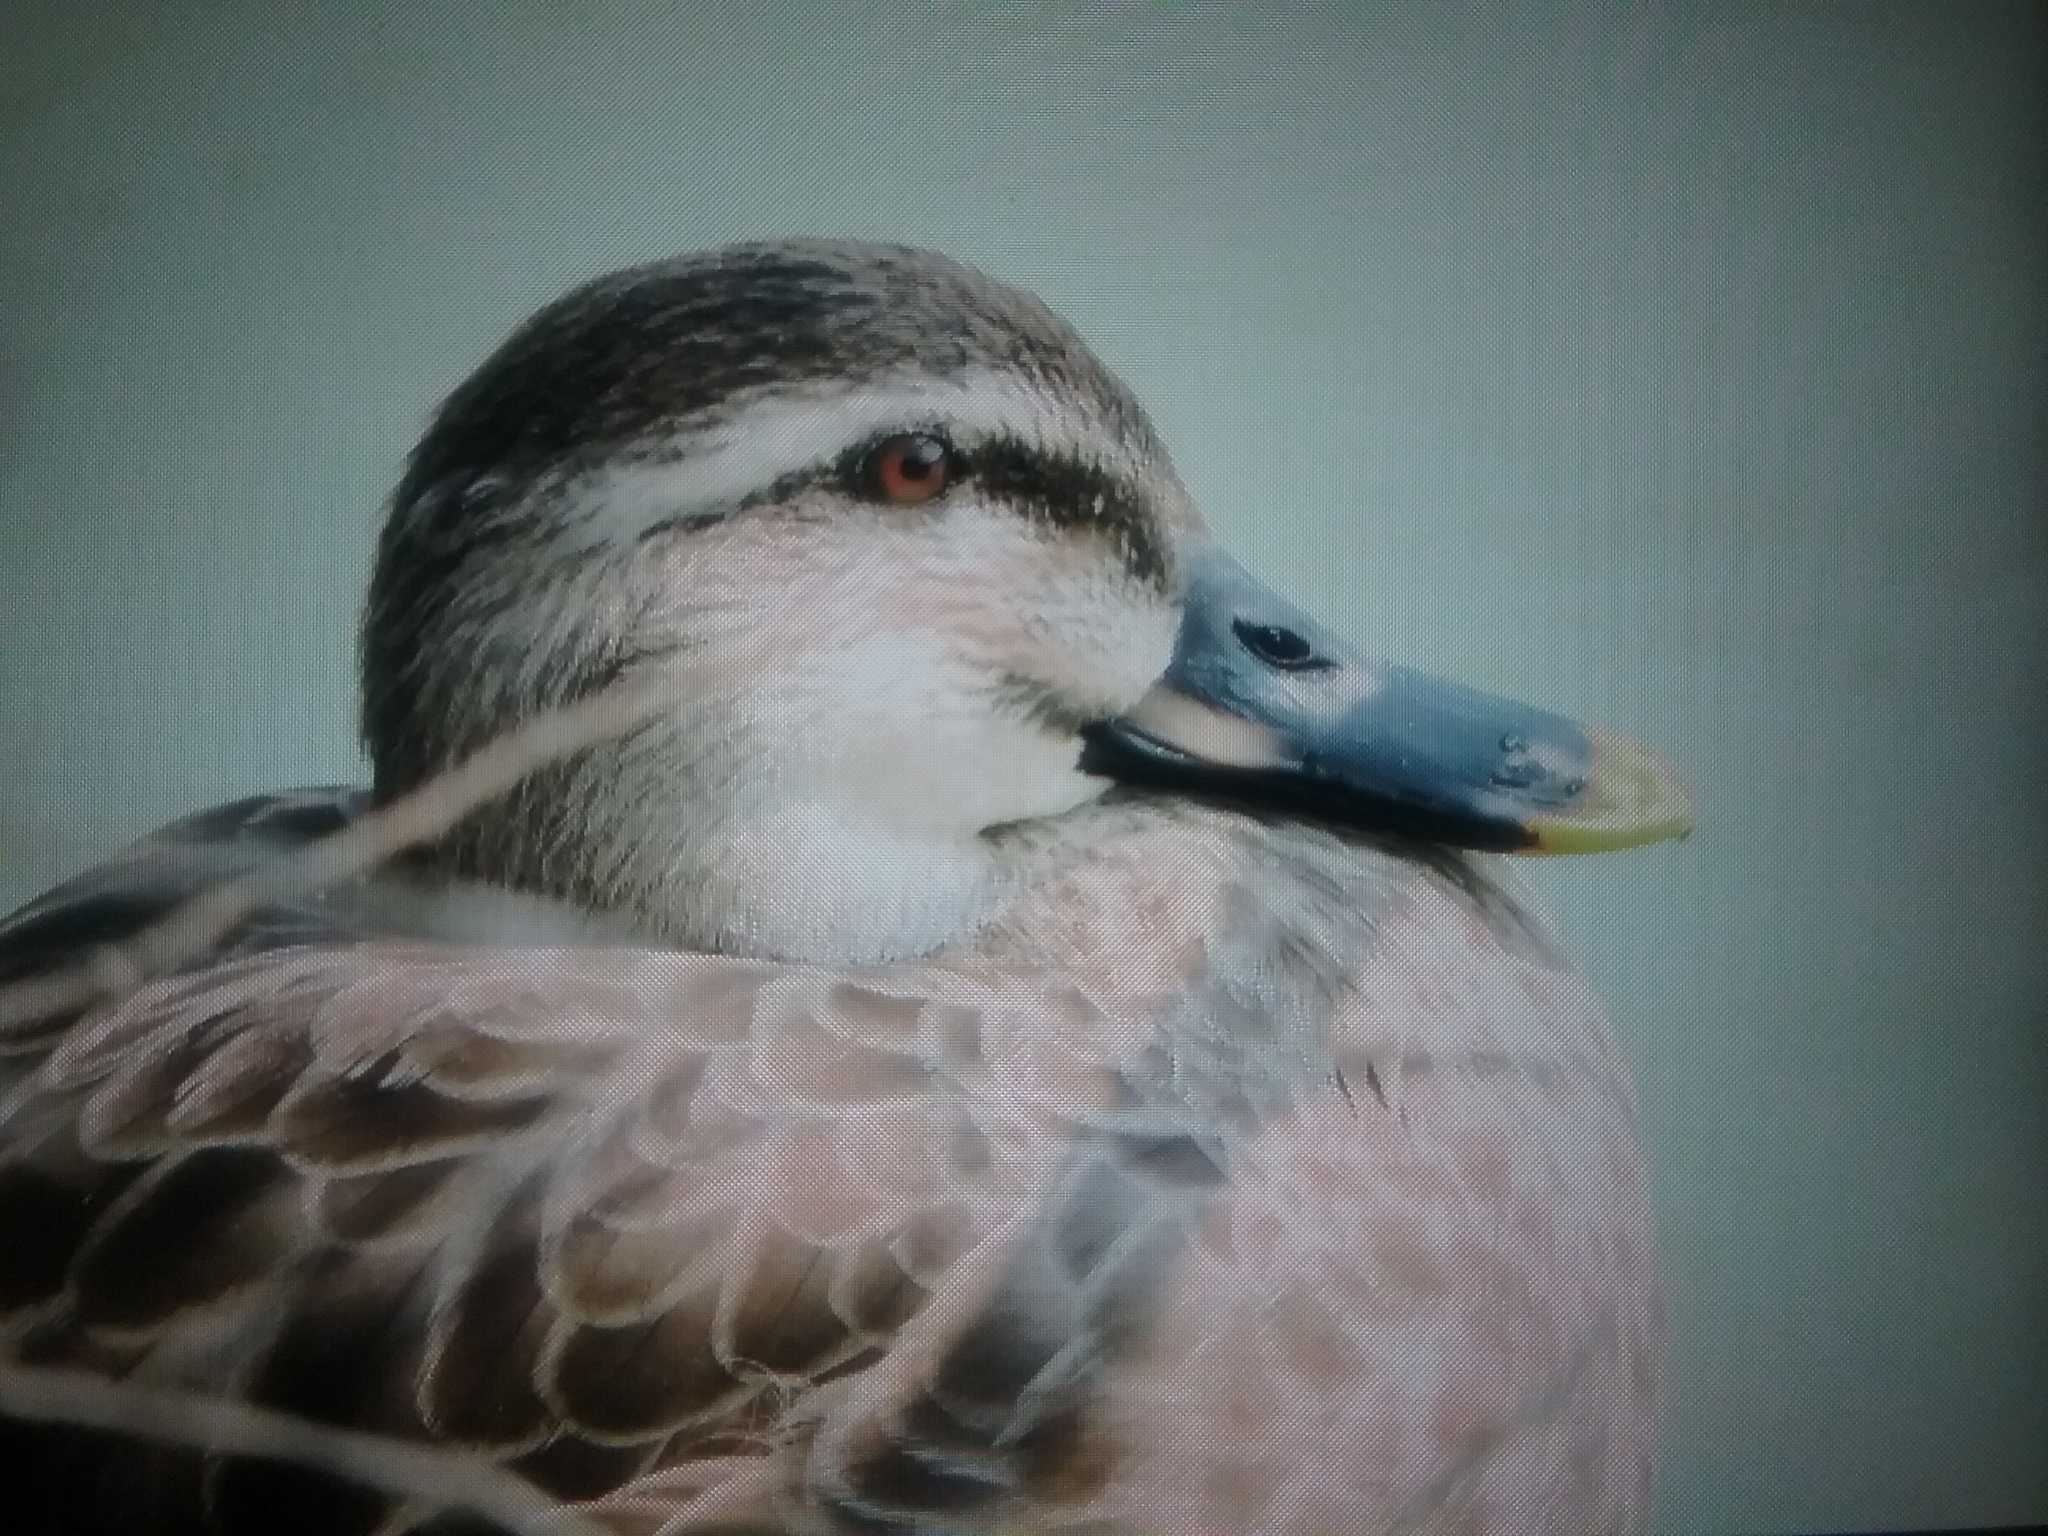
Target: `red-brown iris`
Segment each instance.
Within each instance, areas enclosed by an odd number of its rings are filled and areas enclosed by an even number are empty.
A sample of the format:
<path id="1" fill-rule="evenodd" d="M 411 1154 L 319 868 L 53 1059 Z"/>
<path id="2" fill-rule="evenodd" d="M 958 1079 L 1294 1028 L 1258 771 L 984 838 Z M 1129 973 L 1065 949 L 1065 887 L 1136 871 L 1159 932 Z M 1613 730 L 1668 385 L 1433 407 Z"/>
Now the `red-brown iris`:
<path id="1" fill-rule="evenodd" d="M 868 454 L 863 477 L 869 494 L 879 501 L 908 507 L 930 501 L 944 490 L 953 475 L 953 450 L 944 439 L 929 433 L 901 433 L 883 440 Z"/>

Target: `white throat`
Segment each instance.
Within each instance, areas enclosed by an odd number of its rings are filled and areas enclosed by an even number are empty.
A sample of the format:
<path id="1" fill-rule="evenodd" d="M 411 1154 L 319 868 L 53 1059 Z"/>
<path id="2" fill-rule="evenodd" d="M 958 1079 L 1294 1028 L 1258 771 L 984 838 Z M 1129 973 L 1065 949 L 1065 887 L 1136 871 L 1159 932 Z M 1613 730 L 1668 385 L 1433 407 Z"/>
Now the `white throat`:
<path id="1" fill-rule="evenodd" d="M 687 906 L 702 906 L 692 917 L 716 924 L 704 937 L 723 951 L 820 961 L 873 962 L 929 953 L 981 925 L 994 910 L 1006 885 L 1003 866 L 992 848 L 980 839 L 913 835 L 874 816 L 819 801 L 795 801 L 743 820 L 728 848 L 693 891 L 679 893 Z"/>
<path id="2" fill-rule="evenodd" d="M 808 672 L 806 693 L 823 673 L 836 674 L 832 708 L 820 712 L 790 689 L 755 691 L 742 714 L 689 732 L 701 746 L 688 784 L 673 803 L 684 818 L 661 876 L 664 927 L 683 940 L 720 950 L 792 959 L 859 963 L 930 953 L 973 932 L 993 914 L 1021 877 L 1014 850 L 986 835 L 991 828 L 1059 816 L 1101 795 L 1109 781 L 1080 772 L 1078 740 L 997 709 L 963 689 L 935 685 L 931 656 L 917 657 L 901 636 L 882 636 Z"/>

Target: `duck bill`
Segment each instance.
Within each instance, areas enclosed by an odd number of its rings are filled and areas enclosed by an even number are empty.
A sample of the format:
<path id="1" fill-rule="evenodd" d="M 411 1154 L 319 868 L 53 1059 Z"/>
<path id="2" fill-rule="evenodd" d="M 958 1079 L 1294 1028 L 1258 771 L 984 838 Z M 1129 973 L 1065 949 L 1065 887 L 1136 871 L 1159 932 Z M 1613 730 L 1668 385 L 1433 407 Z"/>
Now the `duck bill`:
<path id="1" fill-rule="evenodd" d="M 1527 853 L 1596 853 L 1685 836 L 1693 826 L 1690 801 L 1668 761 L 1629 737 L 1360 654 L 1221 552 L 1209 551 L 1195 561 L 1175 651 L 1167 671 L 1133 710 L 1094 728 L 1084 766 L 1118 779 L 1190 793 L 1226 796 L 1334 821 L 1464 848 Z"/>

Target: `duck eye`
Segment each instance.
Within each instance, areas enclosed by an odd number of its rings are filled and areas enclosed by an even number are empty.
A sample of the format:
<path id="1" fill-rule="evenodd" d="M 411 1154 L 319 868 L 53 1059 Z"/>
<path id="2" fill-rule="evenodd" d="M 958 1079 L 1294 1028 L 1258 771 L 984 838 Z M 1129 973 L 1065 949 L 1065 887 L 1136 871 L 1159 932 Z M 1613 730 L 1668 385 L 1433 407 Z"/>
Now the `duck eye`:
<path id="1" fill-rule="evenodd" d="M 1292 671 L 1319 670 L 1333 665 L 1327 659 L 1316 655 L 1309 640 L 1298 632 L 1282 626 L 1261 624 L 1238 618 L 1233 624 L 1234 632 L 1242 644 L 1261 661 L 1279 670 Z"/>
<path id="2" fill-rule="evenodd" d="M 902 433 L 883 440 L 864 459 L 860 475 L 861 491 L 872 499 L 896 505 L 909 506 L 924 503 L 939 495 L 949 483 L 954 469 L 954 454 L 949 444 L 937 435 L 926 433 Z"/>

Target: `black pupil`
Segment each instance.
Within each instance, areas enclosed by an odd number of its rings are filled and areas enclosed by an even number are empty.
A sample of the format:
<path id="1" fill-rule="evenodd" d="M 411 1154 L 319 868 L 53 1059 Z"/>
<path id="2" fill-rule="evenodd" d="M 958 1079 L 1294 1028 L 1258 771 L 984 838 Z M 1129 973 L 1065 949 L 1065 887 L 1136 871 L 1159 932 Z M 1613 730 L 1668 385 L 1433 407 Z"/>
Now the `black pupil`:
<path id="1" fill-rule="evenodd" d="M 910 480 L 923 480 L 937 470 L 944 453 L 943 445 L 929 436 L 911 439 L 902 449 L 899 461 L 899 473 Z"/>
<path id="2" fill-rule="evenodd" d="M 1263 661 L 1280 668 L 1298 668 L 1311 664 L 1314 659 L 1312 648 L 1306 638 L 1292 630 L 1281 626 L 1257 624 L 1237 619 L 1233 627 L 1241 642 Z"/>

